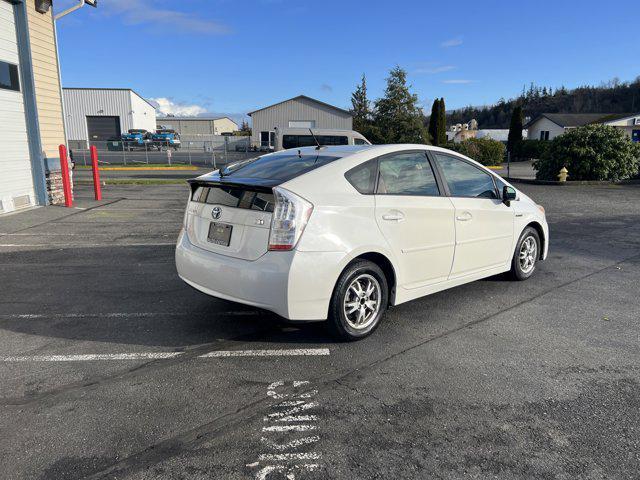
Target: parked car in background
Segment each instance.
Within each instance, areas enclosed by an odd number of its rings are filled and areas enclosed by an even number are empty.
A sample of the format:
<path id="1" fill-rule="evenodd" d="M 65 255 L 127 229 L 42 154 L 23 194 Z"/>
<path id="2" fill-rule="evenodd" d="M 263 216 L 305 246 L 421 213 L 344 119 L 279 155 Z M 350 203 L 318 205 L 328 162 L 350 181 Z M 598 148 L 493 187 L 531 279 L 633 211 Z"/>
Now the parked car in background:
<path id="1" fill-rule="evenodd" d="M 272 146 L 274 151 L 313 146 L 314 148 L 318 143 L 322 146 L 357 145 L 370 145 L 370 143 L 364 136 L 357 132 L 352 130 L 289 128 L 283 128 L 275 130 L 275 144 Z"/>
<path id="2" fill-rule="evenodd" d="M 145 149 L 151 142 L 151 134 L 147 130 L 141 129 L 130 129 L 127 133 L 121 135 L 121 139 L 126 149 L 131 150 L 137 148 Z"/>
<path id="3" fill-rule="evenodd" d="M 159 150 L 168 149 L 170 148 L 175 150 L 179 149 L 181 145 L 180 136 L 175 130 L 171 129 L 158 129 L 151 137 L 152 145 Z"/>
<path id="4" fill-rule="evenodd" d="M 535 272 L 537 262 L 547 257 L 549 232 L 543 208 L 494 173 L 473 160 L 445 149 L 421 145 L 342 146 L 308 147 L 273 153 L 236 163 L 190 181 L 191 192 L 176 250 L 176 265 L 179 276 L 194 288 L 213 296 L 267 309 L 293 321 L 325 320 L 336 335 L 347 340 L 361 339 L 374 331 L 388 307 L 492 275 L 508 272 L 514 280 L 525 280 Z"/>

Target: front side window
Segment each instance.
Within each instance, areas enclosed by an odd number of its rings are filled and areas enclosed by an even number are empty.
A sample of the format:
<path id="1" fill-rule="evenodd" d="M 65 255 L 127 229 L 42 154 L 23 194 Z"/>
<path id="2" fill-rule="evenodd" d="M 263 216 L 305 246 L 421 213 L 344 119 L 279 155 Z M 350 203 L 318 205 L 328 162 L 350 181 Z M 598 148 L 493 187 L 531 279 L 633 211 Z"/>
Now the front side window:
<path id="1" fill-rule="evenodd" d="M 437 196 L 440 194 L 434 174 L 424 152 L 409 152 L 392 154 L 380 158 L 379 165 L 379 177 L 377 190 L 377 194 L 400 195 L 431 196 Z"/>
<path id="2" fill-rule="evenodd" d="M 11 64 L 0 60 L 0 89 L 3 89 L 15 91 L 20 91 L 20 85 L 19 80 L 18 69 L 17 65 Z"/>
<path id="3" fill-rule="evenodd" d="M 449 155 L 435 153 L 436 158 L 445 178 L 447 184 L 451 195 L 461 197 L 490 198 L 494 199 L 499 197 L 496 194 L 493 180 L 491 175 L 481 170 L 473 165 L 462 160 Z"/>

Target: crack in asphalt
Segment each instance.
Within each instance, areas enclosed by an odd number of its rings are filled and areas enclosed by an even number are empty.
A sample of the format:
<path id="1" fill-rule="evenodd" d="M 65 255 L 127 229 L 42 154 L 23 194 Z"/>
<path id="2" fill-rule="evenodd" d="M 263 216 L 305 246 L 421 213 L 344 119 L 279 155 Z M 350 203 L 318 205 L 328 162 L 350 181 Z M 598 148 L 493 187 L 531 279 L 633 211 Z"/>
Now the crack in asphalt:
<path id="1" fill-rule="evenodd" d="M 81 477 L 86 480 L 95 480 L 106 477 L 119 478 L 123 475 L 136 472 L 181 454 L 184 450 L 196 447 L 236 425 L 248 422 L 262 414 L 264 408 L 273 402 L 271 398 L 265 397 L 244 405 L 234 411 L 223 414 L 204 424 L 150 446 L 88 476 Z M 635 254 L 579 277 L 552 287 L 530 298 L 520 301 L 509 307 L 422 340 L 398 351 L 368 363 L 363 363 L 352 369 L 335 377 L 321 377 L 314 382 L 314 389 L 319 389 L 323 387 L 331 391 L 341 387 L 353 388 L 343 382 L 353 375 L 364 370 L 368 370 L 436 340 L 449 336 L 490 320 L 496 317 L 539 299 L 549 294 L 599 274 L 611 268 L 640 257 L 640 254 Z"/>

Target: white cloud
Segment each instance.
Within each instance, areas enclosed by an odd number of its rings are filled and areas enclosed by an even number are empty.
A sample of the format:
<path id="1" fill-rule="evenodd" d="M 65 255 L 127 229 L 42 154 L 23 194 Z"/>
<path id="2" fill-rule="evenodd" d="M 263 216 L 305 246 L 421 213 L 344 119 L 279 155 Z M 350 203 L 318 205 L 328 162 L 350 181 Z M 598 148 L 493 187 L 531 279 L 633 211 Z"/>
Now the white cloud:
<path id="1" fill-rule="evenodd" d="M 443 83 L 448 84 L 467 84 L 474 83 L 474 80 L 464 79 L 451 79 L 447 80 L 444 80 Z"/>
<path id="2" fill-rule="evenodd" d="M 443 42 L 441 44 L 442 47 L 446 48 L 459 46 L 463 44 L 463 41 L 461 37 L 457 37 L 457 38 L 450 39 Z"/>
<path id="3" fill-rule="evenodd" d="M 434 74 L 441 73 L 453 70 L 457 67 L 450 65 L 436 65 L 434 66 L 430 66 L 417 68 L 415 71 L 416 74 Z"/>
<path id="4" fill-rule="evenodd" d="M 201 106 L 196 104 L 188 104 L 180 102 L 175 102 L 169 98 L 161 97 L 147 99 L 156 107 L 157 112 L 164 115 L 187 116 L 197 116 L 207 112 L 207 110 Z"/>
<path id="5" fill-rule="evenodd" d="M 158 3 L 151 0 L 111 0 L 100 5 L 107 13 L 121 16 L 127 25 L 150 25 L 162 27 L 163 33 L 182 32 L 204 34 L 226 34 L 230 32 L 229 27 L 218 22 L 204 18 L 203 15 L 199 15 L 158 7 Z"/>

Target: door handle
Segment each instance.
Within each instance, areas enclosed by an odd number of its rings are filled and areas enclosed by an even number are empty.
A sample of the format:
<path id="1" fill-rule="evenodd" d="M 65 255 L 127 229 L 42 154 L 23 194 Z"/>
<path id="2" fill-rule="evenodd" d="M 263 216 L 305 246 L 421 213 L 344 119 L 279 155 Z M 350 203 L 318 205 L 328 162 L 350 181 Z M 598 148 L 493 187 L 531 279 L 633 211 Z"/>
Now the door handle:
<path id="1" fill-rule="evenodd" d="M 382 214 L 382 219 L 388 221 L 394 221 L 398 222 L 403 221 L 405 216 L 404 215 L 401 211 L 395 210 L 393 210 L 388 213 L 383 215 Z"/>
<path id="2" fill-rule="evenodd" d="M 471 213 L 467 211 L 463 212 L 460 215 L 456 216 L 456 220 L 461 221 L 468 221 L 472 219 L 473 217 Z"/>

